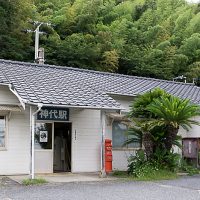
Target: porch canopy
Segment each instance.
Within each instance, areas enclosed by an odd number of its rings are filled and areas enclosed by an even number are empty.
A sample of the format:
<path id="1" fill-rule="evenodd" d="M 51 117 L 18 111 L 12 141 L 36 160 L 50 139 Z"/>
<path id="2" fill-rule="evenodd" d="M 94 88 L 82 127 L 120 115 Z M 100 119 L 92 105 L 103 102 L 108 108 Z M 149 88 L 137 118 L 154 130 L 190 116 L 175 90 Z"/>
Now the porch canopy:
<path id="1" fill-rule="evenodd" d="M 9 111 L 14 112 L 21 112 L 21 110 L 19 106 L 3 105 L 0 105 L 0 111 L 7 111 L 11 112 Z"/>

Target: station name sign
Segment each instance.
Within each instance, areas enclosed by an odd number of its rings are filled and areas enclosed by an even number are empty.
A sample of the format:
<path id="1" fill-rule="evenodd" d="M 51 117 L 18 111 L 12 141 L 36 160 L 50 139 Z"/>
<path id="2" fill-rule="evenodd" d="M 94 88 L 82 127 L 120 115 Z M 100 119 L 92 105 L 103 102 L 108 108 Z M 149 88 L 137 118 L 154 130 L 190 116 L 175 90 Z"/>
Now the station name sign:
<path id="1" fill-rule="evenodd" d="M 37 114 L 37 120 L 44 120 L 61 121 L 69 121 L 69 110 L 68 108 L 64 108 L 50 107 L 42 107 L 42 108 Z"/>

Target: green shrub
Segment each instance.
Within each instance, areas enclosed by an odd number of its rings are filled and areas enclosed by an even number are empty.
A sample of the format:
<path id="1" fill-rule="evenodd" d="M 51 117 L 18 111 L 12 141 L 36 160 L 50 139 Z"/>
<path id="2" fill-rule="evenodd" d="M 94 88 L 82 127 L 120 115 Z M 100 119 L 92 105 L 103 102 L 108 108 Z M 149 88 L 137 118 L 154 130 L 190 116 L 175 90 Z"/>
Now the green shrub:
<path id="1" fill-rule="evenodd" d="M 167 151 L 163 149 L 157 148 L 153 155 L 153 157 L 151 160 L 147 160 L 145 154 L 146 153 L 142 150 L 139 150 L 137 151 L 135 156 L 131 156 L 128 160 L 128 174 L 138 178 L 140 177 L 144 177 L 149 176 L 149 174 L 155 175 L 158 171 L 163 170 L 167 171 L 176 172 L 179 170 L 180 162 L 181 159 L 179 154 L 171 152 L 167 152 Z"/>
<path id="2" fill-rule="evenodd" d="M 133 155 L 129 157 L 128 162 L 128 174 L 132 174 L 133 176 L 137 177 L 136 170 L 141 167 L 145 162 L 146 164 L 146 159 L 145 154 L 143 150 L 139 150 L 135 152 L 137 153 L 136 154 L 134 157 Z"/>
<path id="3" fill-rule="evenodd" d="M 177 171 L 179 167 L 179 165 L 181 158 L 180 154 L 172 152 L 168 152 L 166 149 L 156 148 L 156 150 L 153 155 L 154 160 L 158 163 L 159 167 L 159 168 L 163 168 L 171 171 Z"/>
<path id="4" fill-rule="evenodd" d="M 115 170 L 112 174 L 113 176 L 121 178 L 127 178 L 128 174 L 128 172 L 127 171 L 123 171 Z"/>
<path id="5" fill-rule="evenodd" d="M 140 177 L 144 177 L 150 173 L 153 173 L 159 170 L 157 162 L 153 161 L 147 161 L 146 158 L 145 154 L 143 150 L 138 150 L 140 151 L 137 151 L 135 156 L 131 156 L 128 161 L 128 174 L 138 178 Z"/>
<path id="6" fill-rule="evenodd" d="M 175 172 L 185 172 L 189 174 L 190 175 L 199 174 L 199 170 L 193 166 L 189 164 L 184 160 L 183 160 L 179 154 L 171 152 L 165 151 L 167 150 L 157 148 L 153 155 L 153 157 L 151 160 L 147 160 L 145 154 L 144 150 L 139 150 L 137 151 L 135 156 L 130 156 L 128 160 L 128 175 L 136 178 L 145 179 L 143 180 L 150 179 L 156 179 L 156 176 L 161 176 L 162 178 L 163 174 L 166 178 L 168 176 L 172 177 L 170 176 L 177 173 Z"/>
<path id="7" fill-rule="evenodd" d="M 185 172 L 192 176 L 192 175 L 199 174 L 199 169 L 198 169 L 195 167 L 187 163 L 187 161 L 183 159 L 182 158 L 180 164 L 179 169 L 183 172 Z"/>

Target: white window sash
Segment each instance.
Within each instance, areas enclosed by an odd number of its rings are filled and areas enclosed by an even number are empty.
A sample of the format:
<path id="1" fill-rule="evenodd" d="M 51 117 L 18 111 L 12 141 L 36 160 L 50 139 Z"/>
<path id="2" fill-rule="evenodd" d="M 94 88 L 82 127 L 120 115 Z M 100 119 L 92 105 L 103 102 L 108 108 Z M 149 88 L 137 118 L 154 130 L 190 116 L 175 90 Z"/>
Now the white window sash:
<path id="1" fill-rule="evenodd" d="M 4 117 L 5 121 L 5 125 L 4 140 L 4 146 L 2 147 L 0 147 L 0 151 L 4 151 L 7 150 L 7 145 L 8 131 L 8 119 L 7 115 L 0 114 L 1 117 Z"/>

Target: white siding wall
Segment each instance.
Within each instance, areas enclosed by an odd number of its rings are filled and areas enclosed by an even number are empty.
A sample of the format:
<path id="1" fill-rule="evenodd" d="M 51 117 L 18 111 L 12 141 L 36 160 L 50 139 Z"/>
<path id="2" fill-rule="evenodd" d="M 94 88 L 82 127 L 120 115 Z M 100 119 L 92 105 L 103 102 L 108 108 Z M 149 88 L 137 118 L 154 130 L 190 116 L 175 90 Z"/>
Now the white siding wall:
<path id="1" fill-rule="evenodd" d="M 27 111 L 25 112 L 13 112 L 9 121 L 8 120 L 8 125 L 7 144 L 6 150 L 0 150 L 0 175 L 22 174 L 29 174 L 30 164 L 30 135 L 29 116 L 29 112 Z"/>
<path id="2" fill-rule="evenodd" d="M 71 109 L 70 112 L 70 121 L 72 121 L 72 172 L 93 172 L 100 171 L 101 159 L 101 117 L 100 112 L 99 110 L 79 109 L 80 110 L 75 109 Z"/>
<path id="3" fill-rule="evenodd" d="M 127 170 L 128 161 L 127 161 L 130 156 L 135 154 L 135 150 L 131 149 L 132 150 L 117 149 L 113 149 L 113 170 L 119 170 L 124 171 L 122 170 Z M 108 123 L 106 123 L 106 138 L 111 139 L 112 139 L 112 125 Z"/>
<path id="4" fill-rule="evenodd" d="M 10 104 L 14 104 L 18 105 L 19 103 L 19 102 L 16 96 L 9 90 L 8 86 L 0 86 L 0 104 L 5 104 L 9 105 Z"/>
<path id="5" fill-rule="evenodd" d="M 117 149 L 113 149 L 113 170 L 127 170 L 128 161 L 127 163 L 127 161 L 130 156 L 135 154 L 135 150 L 131 149 L 132 150 Z M 119 102 L 124 109 L 123 112 L 129 112 L 130 108 L 130 106 L 132 103 L 134 99 L 134 97 L 121 96 L 117 95 L 112 95 L 112 99 L 113 98 L 118 102 Z M 112 139 L 112 125 L 107 122 L 106 125 L 107 125 L 106 130 L 106 137 L 110 139 Z"/>
<path id="6" fill-rule="evenodd" d="M 192 138 L 200 138 L 200 126 L 196 125 L 192 125 L 192 129 L 188 130 L 190 131 L 183 130 L 183 128 L 180 128 L 179 134 L 181 134 L 183 138 L 187 138 L 185 137 Z M 194 118 L 192 119 L 200 122 L 200 117 L 196 117 Z"/>
<path id="7" fill-rule="evenodd" d="M 124 96 L 116 95 L 111 95 L 111 97 L 117 101 L 117 102 L 121 104 L 121 107 L 124 109 L 123 112 L 129 112 L 130 108 L 131 104 L 132 106 L 132 102 L 133 102 L 135 97 Z"/>

